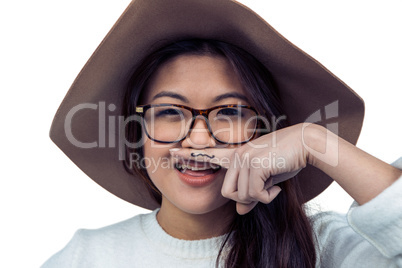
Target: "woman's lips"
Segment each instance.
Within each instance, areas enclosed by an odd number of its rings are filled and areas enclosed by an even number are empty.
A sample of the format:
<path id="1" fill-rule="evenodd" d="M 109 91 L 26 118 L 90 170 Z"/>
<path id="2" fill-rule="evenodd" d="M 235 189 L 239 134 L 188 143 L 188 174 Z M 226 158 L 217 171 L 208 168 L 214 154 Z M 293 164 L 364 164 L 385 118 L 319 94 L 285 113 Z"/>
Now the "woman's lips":
<path id="1" fill-rule="evenodd" d="M 176 170 L 177 174 L 181 181 L 188 185 L 196 187 L 202 187 L 208 185 L 214 181 L 217 178 L 219 171 L 215 172 L 211 169 L 200 171 L 193 171 L 189 169 L 188 169 L 183 172 L 177 169 Z"/>

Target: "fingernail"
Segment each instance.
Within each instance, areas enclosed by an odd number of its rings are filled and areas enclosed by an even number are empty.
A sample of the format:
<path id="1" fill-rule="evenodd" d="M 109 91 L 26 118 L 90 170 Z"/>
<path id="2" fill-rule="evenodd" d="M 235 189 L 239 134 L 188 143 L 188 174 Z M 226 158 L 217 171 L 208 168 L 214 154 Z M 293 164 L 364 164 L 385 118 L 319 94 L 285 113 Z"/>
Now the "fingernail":
<path id="1" fill-rule="evenodd" d="M 179 148 L 172 148 L 168 150 L 171 152 L 176 152 L 180 150 Z"/>

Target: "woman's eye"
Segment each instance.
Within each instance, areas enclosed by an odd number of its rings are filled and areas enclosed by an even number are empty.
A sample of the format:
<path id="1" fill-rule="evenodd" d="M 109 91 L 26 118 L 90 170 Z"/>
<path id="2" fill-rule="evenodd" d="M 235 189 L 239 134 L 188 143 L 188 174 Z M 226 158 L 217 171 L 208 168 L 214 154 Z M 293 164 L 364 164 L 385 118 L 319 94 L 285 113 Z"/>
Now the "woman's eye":
<path id="1" fill-rule="evenodd" d="M 170 108 L 168 109 L 160 110 L 156 115 L 157 117 L 164 116 L 175 116 L 182 115 L 182 112 L 179 110 Z"/>
<path id="2" fill-rule="evenodd" d="M 241 113 L 236 109 L 232 108 L 226 108 L 219 110 L 220 111 L 216 114 L 218 115 L 229 116 L 237 116 Z"/>

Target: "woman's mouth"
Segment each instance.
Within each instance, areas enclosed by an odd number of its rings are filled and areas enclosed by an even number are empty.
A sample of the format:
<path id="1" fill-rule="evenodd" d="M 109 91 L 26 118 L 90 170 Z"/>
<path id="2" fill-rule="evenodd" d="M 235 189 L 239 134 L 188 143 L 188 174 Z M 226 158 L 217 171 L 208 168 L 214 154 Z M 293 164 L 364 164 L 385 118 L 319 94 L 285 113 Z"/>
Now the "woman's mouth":
<path id="1" fill-rule="evenodd" d="M 204 186 L 208 184 L 214 180 L 216 176 L 215 174 L 221 169 L 221 166 L 206 162 L 201 162 L 190 160 L 186 160 L 188 161 L 183 161 L 175 163 L 175 169 L 177 170 L 179 178 L 188 185 L 193 186 Z"/>

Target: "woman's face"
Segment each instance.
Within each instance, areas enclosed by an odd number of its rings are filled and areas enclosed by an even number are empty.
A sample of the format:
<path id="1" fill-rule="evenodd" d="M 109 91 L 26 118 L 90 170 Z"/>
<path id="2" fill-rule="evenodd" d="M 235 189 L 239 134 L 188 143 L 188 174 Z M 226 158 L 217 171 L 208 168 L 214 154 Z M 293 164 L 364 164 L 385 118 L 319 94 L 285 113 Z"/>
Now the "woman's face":
<path id="1" fill-rule="evenodd" d="M 203 214 L 230 206 L 223 206 L 230 201 L 221 195 L 221 189 L 226 170 L 222 168 L 217 171 L 211 170 L 194 171 L 187 169 L 184 174 L 173 166 L 168 148 L 186 148 L 201 149 L 209 147 L 215 147 L 217 143 L 210 134 L 203 118 L 198 116 L 190 133 L 183 141 L 167 145 L 152 141 L 146 137 L 144 148 L 144 156 L 148 161 L 147 172 L 152 181 L 162 194 L 162 206 L 161 211 L 166 208 L 173 209 L 192 214 Z M 236 104 L 250 105 L 247 100 L 244 90 L 237 76 L 225 58 L 216 56 L 182 55 L 161 66 L 154 76 L 143 98 L 145 104 L 159 104 L 164 103 L 184 105 L 197 109 L 206 109 L 217 105 Z M 171 165 L 165 165 L 168 158 Z"/>

